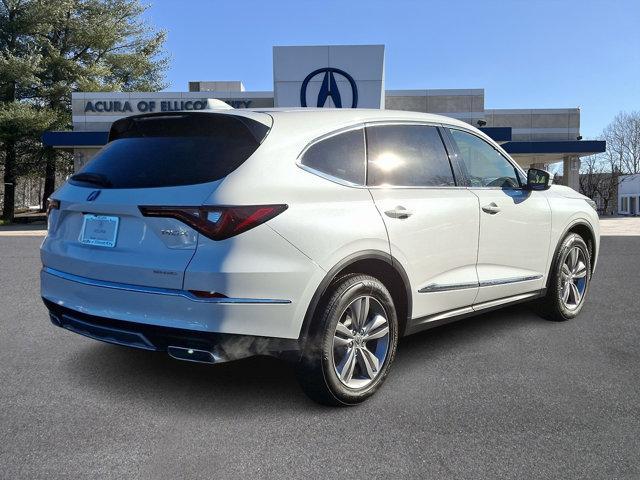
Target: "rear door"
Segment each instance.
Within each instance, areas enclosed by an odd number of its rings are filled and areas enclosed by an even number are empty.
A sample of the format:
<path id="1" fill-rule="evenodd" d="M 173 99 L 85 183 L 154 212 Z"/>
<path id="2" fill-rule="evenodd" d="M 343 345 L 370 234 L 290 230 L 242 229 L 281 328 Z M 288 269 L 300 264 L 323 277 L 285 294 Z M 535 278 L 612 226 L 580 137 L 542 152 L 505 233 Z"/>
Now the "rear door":
<path id="1" fill-rule="evenodd" d="M 184 272 L 195 251 L 199 233 L 177 219 L 143 217 L 139 206 L 165 206 L 198 207 L 207 199 L 225 177 L 241 165 L 259 146 L 269 129 L 270 117 L 265 115 L 264 123 L 237 116 L 209 113 L 178 114 L 129 117 L 114 123 L 108 144 L 79 172 L 52 197 L 60 201 L 60 207 L 50 214 L 49 231 L 41 250 L 43 266 L 66 273 L 99 280 L 138 285 L 181 289 L 183 284 Z"/>
<path id="2" fill-rule="evenodd" d="M 366 127 L 368 161 L 367 184 L 388 231 L 391 253 L 404 267 L 411 283 L 414 319 L 469 306 L 473 303 L 478 289 L 478 281 L 475 267 L 476 263 L 479 225 L 477 197 L 463 187 L 458 186 L 438 128 L 430 125 L 408 124 L 377 125 L 372 123 Z"/>
<path id="3" fill-rule="evenodd" d="M 551 213 L 549 204 L 544 191 L 529 191 L 523 188 L 525 180 L 522 174 L 500 151 L 480 137 L 467 131 L 451 128 L 450 133 L 459 158 L 459 163 L 468 178 L 469 191 L 478 197 L 480 206 L 480 231 L 477 268 L 480 287 L 475 303 L 482 303 L 542 289 L 549 248 L 551 231 Z"/>

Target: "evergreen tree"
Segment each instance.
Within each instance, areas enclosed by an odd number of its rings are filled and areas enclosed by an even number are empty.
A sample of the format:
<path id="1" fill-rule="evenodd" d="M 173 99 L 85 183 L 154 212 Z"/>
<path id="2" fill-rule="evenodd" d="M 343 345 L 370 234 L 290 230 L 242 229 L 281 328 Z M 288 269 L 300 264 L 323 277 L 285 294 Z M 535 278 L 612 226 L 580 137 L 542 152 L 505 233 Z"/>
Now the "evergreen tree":
<path id="1" fill-rule="evenodd" d="M 154 29 L 141 18 L 146 8 L 136 0 L 0 0 L 0 107 L 5 114 L 0 114 L 0 131 L 1 154 L 4 162 L 5 197 L 2 218 L 11 222 L 14 214 L 14 184 L 20 165 L 29 149 L 23 148 L 36 141 L 45 129 L 70 127 L 71 121 L 71 91 L 155 91 L 165 87 L 163 80 L 168 61 L 162 52 L 166 33 Z M 44 200 L 53 192 L 57 151 L 45 148 L 39 157 L 46 160 Z M 18 113 L 21 120 L 12 122 L 8 112 Z"/>

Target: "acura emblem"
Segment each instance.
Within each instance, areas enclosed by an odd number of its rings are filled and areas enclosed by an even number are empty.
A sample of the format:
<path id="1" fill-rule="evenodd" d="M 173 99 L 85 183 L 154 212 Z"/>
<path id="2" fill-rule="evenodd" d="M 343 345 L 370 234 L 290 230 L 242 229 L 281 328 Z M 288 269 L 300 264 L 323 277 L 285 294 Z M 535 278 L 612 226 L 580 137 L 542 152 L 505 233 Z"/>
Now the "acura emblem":
<path id="1" fill-rule="evenodd" d="M 93 201 L 97 199 L 101 192 L 101 190 L 96 190 L 94 191 L 93 191 L 88 195 L 86 200 L 89 201 Z"/>
<path id="2" fill-rule="evenodd" d="M 307 91 L 308 83 L 315 77 L 323 73 L 324 75 L 317 100 L 317 107 L 323 107 L 330 96 L 335 107 L 342 108 L 342 99 L 335 77 L 336 75 L 344 78 L 349 83 L 352 93 L 352 101 L 351 108 L 357 108 L 358 96 L 357 87 L 354 79 L 349 74 L 342 70 L 331 67 L 324 67 L 316 70 L 307 75 L 302 84 L 300 94 L 300 103 L 302 107 L 307 107 Z"/>

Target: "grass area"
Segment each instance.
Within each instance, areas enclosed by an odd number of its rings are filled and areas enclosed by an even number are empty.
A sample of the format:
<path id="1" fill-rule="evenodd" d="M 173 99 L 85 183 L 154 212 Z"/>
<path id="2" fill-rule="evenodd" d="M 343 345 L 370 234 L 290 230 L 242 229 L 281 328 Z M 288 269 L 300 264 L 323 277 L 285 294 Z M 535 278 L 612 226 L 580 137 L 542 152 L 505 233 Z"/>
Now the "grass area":
<path id="1" fill-rule="evenodd" d="M 10 222 L 9 222 L 5 220 L 0 219 L 0 226 L 9 225 L 10 225 Z"/>

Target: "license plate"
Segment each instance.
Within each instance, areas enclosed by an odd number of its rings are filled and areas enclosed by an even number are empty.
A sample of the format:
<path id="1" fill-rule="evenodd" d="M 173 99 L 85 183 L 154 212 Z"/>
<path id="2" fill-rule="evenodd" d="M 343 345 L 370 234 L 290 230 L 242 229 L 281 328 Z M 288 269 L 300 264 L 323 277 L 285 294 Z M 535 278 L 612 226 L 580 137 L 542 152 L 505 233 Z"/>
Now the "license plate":
<path id="1" fill-rule="evenodd" d="M 119 217 L 102 215 L 84 214 L 82 229 L 79 240 L 83 244 L 106 247 L 115 247 L 118 233 Z"/>

